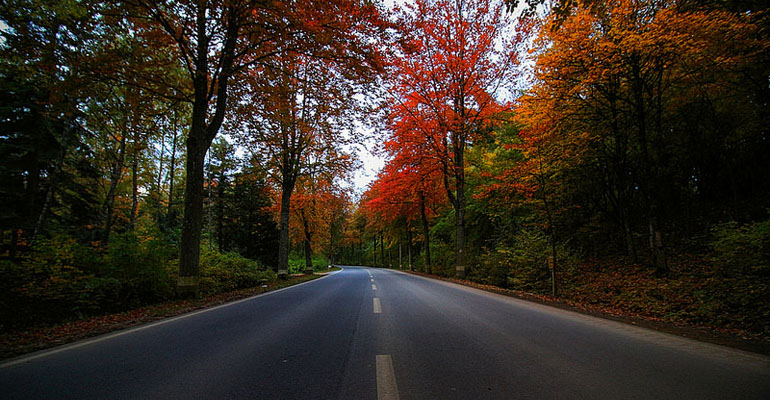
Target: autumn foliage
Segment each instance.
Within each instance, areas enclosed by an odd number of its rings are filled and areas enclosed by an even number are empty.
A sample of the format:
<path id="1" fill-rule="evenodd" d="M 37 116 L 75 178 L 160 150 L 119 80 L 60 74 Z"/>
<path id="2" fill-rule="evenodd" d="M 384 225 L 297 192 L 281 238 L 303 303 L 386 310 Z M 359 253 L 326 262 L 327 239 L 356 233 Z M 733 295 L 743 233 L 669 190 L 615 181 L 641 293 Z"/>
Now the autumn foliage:
<path id="1" fill-rule="evenodd" d="M 770 124 L 770 9 L 761 1 L 625 0 L 610 1 L 418 0 L 389 9 L 377 2 L 353 0 L 276 2 L 224 1 L 18 1 L 0 4 L 0 131 L 0 215 L 3 328 L 122 310 L 186 294 L 223 292 L 275 279 L 275 273 L 320 268 L 332 263 L 403 267 L 587 303 L 620 312 L 768 334 L 770 169 L 768 131 Z M 386 160 L 367 188 L 352 188 L 359 148 L 366 146 Z"/>
<path id="2" fill-rule="evenodd" d="M 409 199 L 427 183 L 444 192 L 450 208 L 440 209 L 429 221 L 430 250 L 434 266 L 424 265 L 425 270 L 451 275 L 463 237 L 467 242 L 471 279 L 548 294 L 554 281 L 548 265 L 555 266 L 555 280 L 563 296 L 630 309 L 651 317 L 713 319 L 721 308 L 741 315 L 739 325 L 761 330 L 747 309 L 767 309 L 768 301 L 758 299 L 766 290 L 767 244 L 741 242 L 746 232 L 757 232 L 768 217 L 768 167 L 763 155 L 770 151 L 763 126 L 768 124 L 770 97 L 765 83 L 768 70 L 767 10 L 756 3 L 714 5 L 683 1 L 661 2 L 630 0 L 605 3 L 589 1 L 559 2 L 554 9 L 534 8 L 519 20 L 515 33 L 491 41 L 505 44 L 484 48 L 498 27 L 495 5 L 480 2 L 457 2 L 485 15 L 488 20 L 459 12 L 455 3 L 417 2 L 400 15 L 408 29 L 400 40 L 400 52 L 390 61 L 394 98 L 389 102 L 388 137 L 382 147 L 389 160 L 362 203 L 382 229 L 419 216 Z M 727 272 L 718 265 L 732 265 L 721 241 L 727 237 L 762 254 L 743 264 L 753 266 Z M 514 73 L 502 66 L 520 60 L 527 82 L 510 107 L 496 77 L 514 78 Z M 677 288 L 682 296 L 663 296 L 661 302 L 652 298 L 654 284 Z M 731 281 L 732 301 L 717 293 Z M 483 62 L 485 55 L 503 48 L 513 53 L 499 53 Z M 695 311 L 695 296 L 709 304 Z M 455 257 L 447 257 L 450 242 L 455 241 Z M 692 287 L 697 278 L 709 281 L 707 286 Z M 598 284 L 617 288 L 602 294 Z M 463 41 L 462 36 L 476 34 L 473 40 Z M 513 51 L 526 44 L 527 53 Z M 435 19 L 423 15 L 430 8 Z M 668 311 L 659 311 L 668 300 Z M 691 255 L 707 253 L 706 259 Z"/>

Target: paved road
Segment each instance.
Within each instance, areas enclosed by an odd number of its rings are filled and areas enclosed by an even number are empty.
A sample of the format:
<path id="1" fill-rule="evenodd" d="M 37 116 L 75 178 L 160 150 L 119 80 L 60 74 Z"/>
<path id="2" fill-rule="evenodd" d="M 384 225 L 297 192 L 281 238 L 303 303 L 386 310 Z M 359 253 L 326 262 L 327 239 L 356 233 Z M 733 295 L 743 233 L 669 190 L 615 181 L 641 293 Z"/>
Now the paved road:
<path id="1" fill-rule="evenodd" d="M 770 399 L 770 358 L 711 345 L 393 271 L 348 267 L 344 271 L 301 285 L 207 311 L 72 345 L 0 365 L 0 399 L 17 399 L 455 399 Z"/>

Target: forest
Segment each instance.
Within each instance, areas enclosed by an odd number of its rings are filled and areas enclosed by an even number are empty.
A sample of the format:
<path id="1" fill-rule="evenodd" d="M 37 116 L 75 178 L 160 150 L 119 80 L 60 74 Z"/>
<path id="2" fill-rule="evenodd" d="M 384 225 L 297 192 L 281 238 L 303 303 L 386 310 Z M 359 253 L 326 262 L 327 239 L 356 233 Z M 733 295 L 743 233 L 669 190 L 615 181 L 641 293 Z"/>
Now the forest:
<path id="1" fill-rule="evenodd" d="M 651 319 L 706 326 L 765 340 L 770 340 L 770 13 L 762 1 L 624 0 L 609 1 L 421 0 L 393 4 L 362 0 L 302 1 L 177 1 L 15 0 L 0 4 L 0 233 L 0 330 L 14 330 L 127 310 L 172 299 L 210 295 L 261 285 L 295 274 L 326 270 L 329 265 L 362 265 L 395 268 L 517 291 L 588 307 Z M 356 149 L 371 147 L 386 163 L 368 187 L 356 189 L 352 179 L 363 163 Z"/>

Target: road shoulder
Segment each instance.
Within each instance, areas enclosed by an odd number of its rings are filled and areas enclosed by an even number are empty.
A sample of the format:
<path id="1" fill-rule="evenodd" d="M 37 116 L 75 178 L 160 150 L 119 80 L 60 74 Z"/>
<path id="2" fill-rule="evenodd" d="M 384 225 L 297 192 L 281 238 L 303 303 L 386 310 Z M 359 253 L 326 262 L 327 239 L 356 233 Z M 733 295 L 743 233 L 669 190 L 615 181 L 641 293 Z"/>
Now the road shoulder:
<path id="1" fill-rule="evenodd" d="M 23 359 L 38 353 L 48 352 L 55 348 L 71 345 L 76 342 L 87 340 L 93 340 L 98 337 L 113 335 L 120 331 L 130 331 L 188 316 L 223 306 L 225 306 L 275 292 L 329 276 L 340 270 L 336 270 L 317 274 L 297 276 L 286 280 L 267 285 L 214 295 L 199 299 L 171 301 L 152 305 L 120 313 L 106 315 L 49 326 L 34 327 L 23 331 L 3 332 L 0 336 L 0 365 L 5 365 L 19 359 Z"/>
<path id="2" fill-rule="evenodd" d="M 416 271 L 392 270 L 420 277 L 461 285 L 484 291 L 548 306 L 627 324 L 713 344 L 764 355 L 770 355 L 770 341 L 761 340 L 749 337 L 744 337 L 736 333 L 722 330 L 709 326 L 698 326 L 662 320 L 656 320 L 637 315 L 625 314 L 617 310 L 608 310 L 546 296 L 481 284 L 465 280 L 437 276 Z"/>

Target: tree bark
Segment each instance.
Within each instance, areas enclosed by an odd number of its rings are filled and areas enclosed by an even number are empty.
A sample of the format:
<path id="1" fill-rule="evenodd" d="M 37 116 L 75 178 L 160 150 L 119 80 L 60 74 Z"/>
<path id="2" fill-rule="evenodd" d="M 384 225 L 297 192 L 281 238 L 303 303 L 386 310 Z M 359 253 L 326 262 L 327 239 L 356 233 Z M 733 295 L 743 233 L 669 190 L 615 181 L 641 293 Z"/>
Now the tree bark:
<path id="1" fill-rule="evenodd" d="M 223 232 L 224 228 L 224 201 L 226 182 L 226 176 L 223 164 L 220 168 L 217 187 L 216 211 L 217 225 L 217 237 L 218 251 L 223 253 L 224 245 L 224 236 Z M 223 159 L 222 164 L 226 163 Z"/>
<path id="2" fill-rule="evenodd" d="M 380 235 L 380 243 L 381 259 L 381 263 L 384 268 L 385 265 L 385 261 L 384 236 L 381 230 Z"/>
<path id="3" fill-rule="evenodd" d="M 412 259 L 412 238 L 411 225 L 407 223 L 407 252 L 408 264 L 409 270 L 413 270 Z"/>
<path id="4" fill-rule="evenodd" d="M 129 230 L 133 231 L 135 224 L 137 215 L 138 207 L 138 167 L 139 155 L 140 151 L 138 142 L 139 138 L 137 133 L 134 139 L 134 147 L 132 165 L 132 204 L 129 223 Z"/>
<path id="5" fill-rule="evenodd" d="M 373 266 L 377 267 L 377 242 L 378 238 L 375 234 L 374 240 L 373 257 Z"/>
<path id="6" fill-rule="evenodd" d="M 18 243 L 19 235 L 18 236 L 19 230 L 19 228 L 14 225 L 12 228 L 11 237 L 11 241 L 9 251 L 9 257 L 10 261 L 15 261 L 16 257 L 16 251 Z"/>
<path id="7" fill-rule="evenodd" d="M 179 277 L 177 285 L 178 293 L 183 296 L 197 294 L 200 274 L 199 260 L 201 231 L 203 219 L 203 191 L 205 154 L 208 147 L 200 131 L 205 132 L 201 123 L 194 123 L 187 141 L 187 160 L 186 165 L 187 175 L 185 185 L 184 214 L 180 247 L 181 247 L 179 270 Z"/>
<path id="8" fill-rule="evenodd" d="M 210 46 L 212 38 L 207 30 L 206 2 L 199 2 L 196 11 L 196 32 L 197 40 L 194 58 L 194 72 L 192 77 L 193 89 L 193 105 L 191 126 L 187 140 L 188 156 L 186 166 L 187 177 L 184 204 L 184 219 L 180 249 L 179 277 L 177 284 L 178 293 L 182 295 L 192 294 L 197 295 L 200 276 L 200 268 L 199 263 L 203 205 L 203 183 L 205 155 L 223 122 L 228 100 L 228 82 L 232 74 L 237 41 L 242 22 L 232 5 L 227 8 L 227 25 L 225 30 L 223 47 L 215 62 L 221 66 L 217 84 L 209 86 Z M 216 91 L 216 101 L 210 120 L 208 119 L 210 108 L 209 100 L 213 97 L 212 91 Z"/>
<path id="9" fill-rule="evenodd" d="M 66 152 L 65 144 L 60 144 L 61 147 L 59 151 L 53 174 L 51 175 L 42 206 L 35 223 L 32 235 L 29 242 L 30 248 L 34 243 L 38 236 L 42 231 L 46 216 L 51 205 L 55 191 L 58 185 L 58 180 L 62 170 Z"/>
<path id="10" fill-rule="evenodd" d="M 402 244 L 400 238 L 399 241 L 399 269 L 403 269 L 403 263 L 402 248 Z"/>
<path id="11" fill-rule="evenodd" d="M 126 140 L 127 135 L 125 132 L 121 138 L 116 162 L 112 167 L 110 175 L 110 185 L 102 209 L 105 218 L 102 236 L 103 245 L 108 245 L 112 226 L 113 224 L 114 202 L 116 190 L 123 172 L 125 156 Z"/>
<path id="12" fill-rule="evenodd" d="M 662 233 L 659 229 L 659 222 L 656 194 L 656 180 L 657 174 L 654 170 L 648 147 L 649 143 L 649 132 L 647 119 L 650 112 L 649 108 L 645 107 L 645 85 L 640 64 L 637 56 L 630 59 L 632 74 L 632 84 L 634 107 L 637 119 L 637 133 L 641 158 L 642 177 L 640 186 L 646 202 L 648 216 L 649 238 L 650 251 L 652 255 L 654 268 L 657 275 L 664 275 L 668 273 L 668 267 L 663 244 Z"/>
<path id="13" fill-rule="evenodd" d="M 431 263 L 430 248 L 429 227 L 426 212 L 425 198 L 424 193 L 420 192 L 420 207 L 422 227 L 423 229 L 424 241 L 425 273 L 431 273 Z"/>
<path id="14" fill-rule="evenodd" d="M 305 274 L 312 274 L 313 272 L 312 256 L 311 237 L 311 233 L 308 221 L 304 209 L 301 212 L 303 222 L 304 240 L 303 239 L 305 258 Z"/>
<path id="15" fill-rule="evenodd" d="M 288 276 L 288 271 L 289 244 L 289 229 L 290 207 L 290 201 L 293 185 L 291 188 L 284 186 L 281 197 L 281 206 L 279 220 L 279 260 L 278 273 L 280 277 L 284 278 Z"/>

